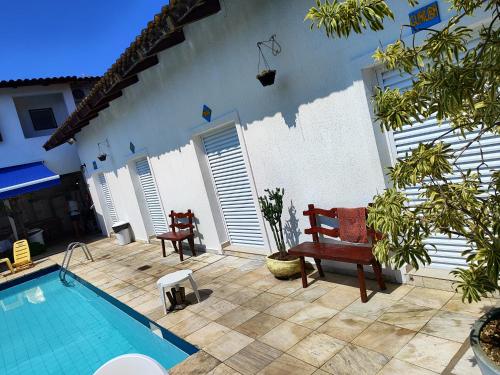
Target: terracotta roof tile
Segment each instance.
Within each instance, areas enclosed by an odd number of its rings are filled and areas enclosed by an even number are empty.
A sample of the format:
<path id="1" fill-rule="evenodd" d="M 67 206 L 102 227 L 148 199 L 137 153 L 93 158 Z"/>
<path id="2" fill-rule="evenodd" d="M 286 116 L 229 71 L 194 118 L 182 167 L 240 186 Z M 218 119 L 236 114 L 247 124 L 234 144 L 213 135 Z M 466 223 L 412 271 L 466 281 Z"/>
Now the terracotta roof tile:
<path id="1" fill-rule="evenodd" d="M 221 9 L 219 0 L 171 0 L 169 5 L 164 6 L 161 11 L 153 18 L 136 38 L 99 80 L 93 87 L 89 94 L 82 101 L 77 108 L 53 134 L 44 146 L 47 151 L 62 144 L 88 124 L 90 120 L 98 116 L 98 112 L 109 106 L 109 102 L 121 96 L 124 88 L 138 82 L 137 74 L 158 63 L 157 53 L 184 41 L 185 39 L 182 27 L 187 24 L 204 18 L 216 13 Z"/>
<path id="2" fill-rule="evenodd" d="M 45 86 L 47 85 L 63 83 L 84 82 L 91 82 L 96 81 L 101 78 L 98 76 L 62 76 L 58 77 L 34 78 L 27 79 L 5 80 L 0 80 L 0 88 L 15 88 L 25 86 L 32 86 L 41 85 Z"/>

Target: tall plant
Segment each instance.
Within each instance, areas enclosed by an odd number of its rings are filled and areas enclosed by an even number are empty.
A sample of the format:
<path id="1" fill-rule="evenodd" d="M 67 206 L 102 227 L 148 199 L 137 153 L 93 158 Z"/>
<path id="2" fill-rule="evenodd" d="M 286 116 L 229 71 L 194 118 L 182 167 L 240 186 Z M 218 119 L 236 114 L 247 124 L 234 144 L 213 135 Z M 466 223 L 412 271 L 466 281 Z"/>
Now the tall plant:
<path id="1" fill-rule="evenodd" d="M 405 126 L 414 126 L 435 115 L 439 123 L 449 122 L 451 128 L 431 141 L 422 143 L 408 155 L 398 160 L 388 173 L 394 185 L 375 197 L 373 207 L 369 210 L 368 223 L 387 236 L 376 244 L 374 251 L 378 260 L 398 267 L 409 264 L 416 268 L 432 262 L 425 241 L 431 235 L 437 233 L 465 238 L 470 248 L 464 250 L 468 267 L 453 271 L 459 280 L 457 287 L 469 302 L 478 300 L 492 292 L 500 290 L 500 172 L 482 161 L 464 168 L 459 162 L 462 155 L 483 153 L 477 149 L 484 137 L 500 134 L 500 0 L 448 0 L 453 15 L 441 29 L 425 29 L 426 35 L 422 43 L 407 43 L 401 38 L 385 48 L 378 48 L 373 57 L 389 69 L 398 69 L 410 75 L 413 82 L 412 88 L 404 92 L 394 89 L 377 89 L 373 98 L 375 115 L 383 131 L 400 130 Z M 318 0 L 306 17 L 314 27 L 325 30 L 328 37 L 347 37 L 352 33 L 362 33 L 364 29 L 381 30 L 385 19 L 395 18 L 386 0 Z M 477 13 L 484 13 L 488 21 L 480 30 L 478 44 L 471 43 L 474 31 L 463 25 L 464 19 Z M 410 207 L 403 189 L 418 186 L 420 202 Z M 449 145 L 444 138 L 452 132 L 460 134 L 463 140 L 462 145 Z M 479 172 L 491 170 L 489 181 Z M 418 0 L 406 0 L 411 6 L 418 4 Z"/>
<path id="2" fill-rule="evenodd" d="M 284 188 L 277 188 L 273 190 L 267 189 L 263 190 L 267 194 L 258 198 L 261 210 L 266 220 L 270 225 L 273 235 L 276 244 L 279 252 L 279 259 L 286 259 L 288 254 L 286 250 L 283 233 L 282 219 Z"/>

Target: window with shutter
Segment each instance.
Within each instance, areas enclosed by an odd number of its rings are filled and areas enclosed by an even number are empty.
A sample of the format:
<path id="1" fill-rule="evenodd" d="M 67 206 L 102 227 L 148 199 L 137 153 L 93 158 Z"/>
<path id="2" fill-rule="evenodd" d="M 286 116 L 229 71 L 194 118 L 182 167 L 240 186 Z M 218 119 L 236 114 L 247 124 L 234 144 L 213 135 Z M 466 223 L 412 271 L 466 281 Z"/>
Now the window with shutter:
<path id="1" fill-rule="evenodd" d="M 485 186 L 489 183 L 493 169 L 497 169 L 500 165 L 500 137 L 491 134 L 483 137 L 480 142 L 474 142 L 469 149 L 459 157 L 457 165 L 462 170 L 479 168 L 480 175 Z M 440 124 L 434 116 L 421 123 L 416 123 L 411 126 L 405 126 L 402 130 L 392 132 L 392 138 L 396 153 L 396 158 L 403 158 L 422 142 L 429 142 L 450 130 L 450 123 L 445 121 Z M 469 247 L 464 239 L 458 236 L 450 238 L 445 235 L 436 234 L 429 239 L 429 254 L 432 260 L 431 267 L 440 268 L 453 268 L 466 265 L 465 258 L 460 254 Z M 384 88 L 398 88 L 403 92 L 412 87 L 412 80 L 410 75 L 399 71 L 385 71 L 380 74 L 379 79 Z M 477 132 L 471 132 L 466 134 L 465 138 L 456 133 L 451 133 L 441 138 L 443 142 L 450 143 L 453 149 L 460 149 L 474 138 Z M 422 201 L 419 196 L 420 186 L 415 186 L 405 190 L 411 206 Z M 450 176 L 452 181 L 460 179 L 457 168 L 454 176 Z"/>
<path id="2" fill-rule="evenodd" d="M 112 224 L 118 222 L 118 218 L 113 201 L 109 187 L 105 176 L 104 173 L 99 173 L 98 176 L 98 181 L 101 187 L 102 194 L 103 194 L 105 206 L 106 206 L 109 217 Z"/>
<path id="3" fill-rule="evenodd" d="M 156 234 L 161 234 L 168 231 L 168 225 L 166 219 L 153 176 L 147 158 L 143 158 L 134 162 L 135 164 L 138 178 L 144 197 L 154 230 Z"/>
<path id="4" fill-rule="evenodd" d="M 232 126 L 215 132 L 203 137 L 203 143 L 218 199 L 224 219 L 227 232 L 232 244 L 237 245 L 254 246 L 263 247 L 264 242 L 248 175 L 236 128 Z"/>

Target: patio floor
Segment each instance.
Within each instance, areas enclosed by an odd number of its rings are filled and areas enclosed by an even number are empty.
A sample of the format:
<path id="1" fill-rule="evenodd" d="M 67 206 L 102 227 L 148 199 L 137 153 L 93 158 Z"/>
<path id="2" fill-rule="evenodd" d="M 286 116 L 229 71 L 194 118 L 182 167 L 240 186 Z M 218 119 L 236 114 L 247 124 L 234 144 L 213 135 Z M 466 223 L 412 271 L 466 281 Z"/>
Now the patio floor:
<path id="1" fill-rule="evenodd" d="M 316 271 L 311 271 L 309 288 L 303 290 L 300 280 L 280 281 L 271 276 L 265 267 L 263 259 L 252 259 L 206 253 L 180 262 L 177 254 L 173 253 L 162 259 L 160 245 L 135 243 L 122 247 L 115 245 L 112 239 L 100 239 L 89 244 L 95 262 L 86 261 L 81 254 L 75 254 L 71 268 L 73 272 L 201 349 L 200 351 L 170 371 L 172 375 L 181 374 L 393 374 L 480 374 L 467 341 L 471 323 L 500 300 L 488 299 L 474 305 L 462 304 L 459 296 L 453 292 L 389 283 L 387 291 L 379 292 L 374 282 L 368 279 L 369 301 L 365 304 L 361 303 L 356 278 L 328 273 L 324 280 L 316 279 Z M 184 310 L 164 315 L 156 287 L 156 279 L 177 269 L 192 269 L 202 295 L 202 302 L 190 305 Z M 61 260 L 63 254 L 58 254 L 39 262 L 36 269 Z M 186 284 L 186 292 L 193 301 L 193 294 Z"/>

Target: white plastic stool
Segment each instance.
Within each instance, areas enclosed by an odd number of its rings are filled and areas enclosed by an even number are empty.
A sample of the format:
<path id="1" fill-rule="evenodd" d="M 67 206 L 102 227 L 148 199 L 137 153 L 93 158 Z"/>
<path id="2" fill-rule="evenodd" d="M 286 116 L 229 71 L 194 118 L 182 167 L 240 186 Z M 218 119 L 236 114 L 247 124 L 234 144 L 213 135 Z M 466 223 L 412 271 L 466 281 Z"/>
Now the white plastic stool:
<path id="1" fill-rule="evenodd" d="M 162 277 L 157 281 L 157 285 L 160 293 L 160 297 L 164 307 L 165 315 L 167 312 L 167 304 L 165 296 L 166 291 L 168 291 L 168 288 L 174 287 L 179 291 L 180 284 L 184 281 L 189 280 L 198 302 L 200 302 L 200 297 L 198 291 L 197 285 L 195 281 L 192 276 L 193 270 L 181 270 L 166 275 Z"/>

